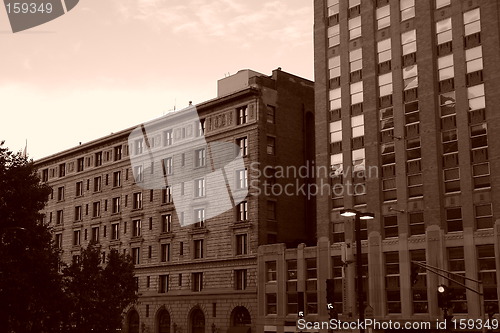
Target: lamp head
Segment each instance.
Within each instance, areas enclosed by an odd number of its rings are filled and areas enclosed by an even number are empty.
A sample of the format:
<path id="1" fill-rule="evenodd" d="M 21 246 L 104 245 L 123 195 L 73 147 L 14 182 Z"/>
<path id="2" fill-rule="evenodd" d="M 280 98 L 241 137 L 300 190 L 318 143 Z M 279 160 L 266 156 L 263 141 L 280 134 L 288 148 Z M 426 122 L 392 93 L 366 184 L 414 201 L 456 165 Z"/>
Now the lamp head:
<path id="1" fill-rule="evenodd" d="M 360 213 L 360 219 L 363 220 L 369 220 L 374 219 L 374 214 L 372 213 Z"/>
<path id="2" fill-rule="evenodd" d="M 358 212 L 352 209 L 344 209 L 340 211 L 340 215 L 344 217 L 351 217 L 356 216 L 357 213 Z"/>

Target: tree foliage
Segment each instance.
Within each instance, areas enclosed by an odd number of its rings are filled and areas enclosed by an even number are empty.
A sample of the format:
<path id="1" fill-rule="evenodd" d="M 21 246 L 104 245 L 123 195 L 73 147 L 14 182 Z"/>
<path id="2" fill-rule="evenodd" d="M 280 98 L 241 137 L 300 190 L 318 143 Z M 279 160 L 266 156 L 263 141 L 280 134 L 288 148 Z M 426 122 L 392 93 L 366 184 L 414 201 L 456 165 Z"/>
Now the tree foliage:
<path id="1" fill-rule="evenodd" d="M 51 191 L 48 186 L 41 184 L 33 164 L 20 154 L 13 153 L 3 146 L 3 141 L 0 145 L 0 326 L 6 332 L 46 332 L 53 331 L 58 327 L 63 315 L 62 308 L 63 297 L 61 287 L 61 277 L 57 270 L 60 263 L 58 249 L 54 246 L 49 227 L 42 222 L 42 215 L 38 212 L 44 207 Z"/>
<path id="2" fill-rule="evenodd" d="M 102 266 L 100 246 L 96 244 L 90 244 L 82 253 L 80 260 L 74 262 L 64 271 L 65 283 L 65 291 L 71 301 L 70 310 L 71 314 L 70 321 L 71 332 L 80 333 L 93 331 L 98 332 L 113 331 L 121 327 L 123 309 L 137 299 L 137 288 L 133 272 L 134 268 L 130 257 L 120 254 L 115 250 L 111 250 L 107 257 L 106 264 Z"/>
<path id="3" fill-rule="evenodd" d="M 40 212 L 47 202 L 51 190 L 49 186 L 41 183 L 33 163 L 18 153 L 11 152 L 0 141 L 0 331 L 8 333 L 85 332 L 104 332 L 114 330 L 121 327 L 121 315 L 125 307 L 137 299 L 132 260 L 114 251 L 109 252 L 107 262 L 102 264 L 99 247 L 94 244 L 82 251 L 81 260 L 70 265 L 61 272 L 60 250 L 54 244 L 50 226 L 43 222 L 43 216 Z"/>

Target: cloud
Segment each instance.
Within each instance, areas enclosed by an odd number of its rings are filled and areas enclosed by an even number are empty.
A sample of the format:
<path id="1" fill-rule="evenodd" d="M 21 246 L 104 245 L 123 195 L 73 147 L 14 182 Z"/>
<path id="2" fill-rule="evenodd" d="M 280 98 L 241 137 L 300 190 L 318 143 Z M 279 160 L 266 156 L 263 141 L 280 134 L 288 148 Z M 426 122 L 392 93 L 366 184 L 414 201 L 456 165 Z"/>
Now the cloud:
<path id="1" fill-rule="evenodd" d="M 243 44 L 252 44 L 252 42 L 267 41 L 271 40 L 301 45 L 304 39 L 311 38 L 312 20 L 312 4 L 308 3 L 304 4 L 302 0 L 258 1 L 236 0 L 213 0 L 209 2 L 197 0 L 184 1 L 178 0 L 115 0 L 118 10 L 124 19 L 144 21 L 154 29 L 162 32 L 166 29 L 172 33 L 195 39 L 199 42 L 210 43 L 222 40 Z"/>

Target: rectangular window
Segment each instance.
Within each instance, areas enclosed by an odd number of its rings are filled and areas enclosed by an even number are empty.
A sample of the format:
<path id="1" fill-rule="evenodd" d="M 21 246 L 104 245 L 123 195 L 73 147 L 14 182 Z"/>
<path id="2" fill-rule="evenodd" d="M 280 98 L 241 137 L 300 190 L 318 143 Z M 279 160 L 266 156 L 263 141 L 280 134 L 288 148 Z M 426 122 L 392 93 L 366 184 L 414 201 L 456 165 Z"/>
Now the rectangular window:
<path id="1" fill-rule="evenodd" d="M 139 140 L 135 140 L 135 155 L 138 155 L 143 153 L 143 139 L 137 139 Z"/>
<path id="2" fill-rule="evenodd" d="M 384 252 L 386 275 L 385 279 L 386 283 L 387 311 L 389 313 L 401 313 L 401 306 L 400 283 L 399 260 L 399 252 Z"/>
<path id="3" fill-rule="evenodd" d="M 204 227 L 205 217 L 205 211 L 202 207 L 202 209 L 198 209 L 194 210 L 194 214 L 195 222 L 194 227 L 196 228 L 200 228 Z"/>
<path id="4" fill-rule="evenodd" d="M 409 219 L 410 235 L 414 235 L 425 234 L 425 227 L 424 216 L 423 212 L 412 212 L 414 213 L 409 213 Z"/>
<path id="5" fill-rule="evenodd" d="M 119 238 L 119 223 L 115 223 L 111 225 L 111 239 L 114 240 L 118 240 Z"/>
<path id="6" fill-rule="evenodd" d="M 79 246 L 81 241 L 81 231 L 79 230 L 74 230 L 73 233 L 73 245 L 75 246 Z"/>
<path id="7" fill-rule="evenodd" d="M 396 237 L 400 236 L 399 235 L 398 228 L 398 222 L 397 215 L 392 215 L 388 216 L 384 216 L 383 218 L 384 224 L 384 234 L 385 238 Z"/>
<path id="8" fill-rule="evenodd" d="M 169 275 L 160 275 L 159 278 L 159 285 L 158 292 L 160 293 L 164 293 L 168 292 L 169 288 Z"/>
<path id="9" fill-rule="evenodd" d="M 63 177 L 65 176 L 66 168 L 66 164 L 64 163 L 60 164 L 59 165 L 59 177 Z"/>
<path id="10" fill-rule="evenodd" d="M 268 220 L 276 220 L 276 202 L 274 201 L 267 201 L 267 210 L 266 208 L 267 213 L 266 216 Z"/>
<path id="11" fill-rule="evenodd" d="M 92 211 L 92 217 L 95 218 L 100 216 L 100 201 L 96 201 L 98 202 L 93 202 Z"/>
<path id="12" fill-rule="evenodd" d="M 449 287 L 452 291 L 450 299 L 452 305 L 453 313 L 467 313 L 468 311 L 467 305 L 466 290 L 465 288 L 454 282 L 450 281 Z M 449 267 L 448 268 L 449 271 L 460 275 L 465 276 L 465 270 L 464 247 L 450 247 L 452 248 L 447 248 L 448 262 Z M 452 279 L 464 284 L 466 280 L 455 277 Z"/>
<path id="13" fill-rule="evenodd" d="M 427 285 L 427 270 L 421 268 L 417 270 L 416 281 L 410 281 L 412 284 L 412 297 L 413 313 L 429 313 L 428 308 Z M 426 260 L 426 255 L 425 250 L 410 250 L 410 257 L 411 261 L 421 262 L 421 263 L 425 264 Z"/>
<path id="14" fill-rule="evenodd" d="M 117 171 L 113 173 L 113 187 L 117 187 L 121 186 L 121 171 Z"/>
<path id="15" fill-rule="evenodd" d="M 494 225 L 493 219 L 492 208 L 491 204 L 478 204 L 480 205 L 475 205 L 475 215 L 476 229 L 480 229 L 493 228 L 493 223 Z"/>
<path id="16" fill-rule="evenodd" d="M 142 182 L 143 180 L 143 166 L 141 165 L 137 165 L 139 166 L 134 166 L 133 171 L 133 175 L 136 183 Z"/>
<path id="17" fill-rule="evenodd" d="M 199 167 L 207 165 L 206 164 L 206 151 L 203 147 L 202 149 L 195 150 L 195 167 Z"/>
<path id="18" fill-rule="evenodd" d="M 494 244 L 489 245 L 481 245 L 477 246 L 478 270 L 478 280 L 483 281 L 484 306 L 487 311 L 493 313 L 499 313 L 498 302 L 497 284 L 496 273 L 495 253 Z"/>
<path id="19" fill-rule="evenodd" d="M 349 35 L 349 39 L 352 40 L 357 38 L 361 36 L 361 16 L 356 16 L 358 17 L 353 18 L 348 21 Z"/>
<path id="20" fill-rule="evenodd" d="M 328 28 L 328 46 L 331 47 L 332 47 L 336 46 L 340 44 L 340 25 L 338 24 Z"/>
<path id="21" fill-rule="evenodd" d="M 42 182 L 47 182 L 49 177 L 48 169 L 44 169 L 43 171 L 42 169 Z"/>
<path id="22" fill-rule="evenodd" d="M 239 125 L 246 124 L 248 121 L 248 111 L 247 106 L 243 106 L 236 109 L 237 115 L 237 124 Z"/>
<path id="23" fill-rule="evenodd" d="M 203 250 L 204 240 L 202 239 L 198 239 L 193 241 L 194 251 L 194 259 L 199 259 L 203 258 L 204 251 Z"/>
<path id="24" fill-rule="evenodd" d="M 298 297 L 297 288 L 297 260 L 286 260 L 287 270 L 287 279 L 286 283 L 287 299 L 287 314 L 298 314 Z M 304 297 L 302 292 L 300 297 Z"/>
<path id="25" fill-rule="evenodd" d="M 237 189 L 246 189 L 248 186 L 248 174 L 247 169 L 242 169 L 244 170 L 240 170 L 236 171 L 236 177 L 237 181 L 236 186 Z"/>
<path id="26" fill-rule="evenodd" d="M 170 261 L 170 244 L 161 244 L 161 262 L 165 262 Z"/>
<path id="27" fill-rule="evenodd" d="M 272 124 L 276 123 L 275 122 L 275 107 L 270 105 L 267 105 L 267 115 L 266 120 L 267 118 L 267 123 Z"/>
<path id="28" fill-rule="evenodd" d="M 333 306 L 336 313 L 342 313 L 343 303 L 343 287 L 344 263 L 342 260 L 341 256 L 333 256 L 332 259 L 332 277 L 334 281 L 333 283 L 334 287 L 333 294 L 334 302 Z"/>
<path id="29" fill-rule="evenodd" d="M 114 149 L 114 161 L 117 161 L 122 159 L 122 147 L 121 145 L 119 146 L 115 146 Z"/>
<path id="30" fill-rule="evenodd" d="M 277 314 L 277 295 L 274 293 L 270 293 L 266 294 L 266 315 Z"/>
<path id="31" fill-rule="evenodd" d="M 413 30 L 402 33 L 401 36 L 402 52 L 403 56 L 406 55 L 410 54 L 415 53 L 417 49 L 416 40 L 416 30 Z"/>
<path id="32" fill-rule="evenodd" d="M 454 68 L 453 55 L 452 54 L 438 58 L 438 77 L 439 81 L 449 80 L 454 78 Z"/>
<path id="33" fill-rule="evenodd" d="M 94 189 L 93 187 L 94 192 L 99 192 L 101 191 L 101 187 L 102 183 L 101 182 L 102 180 L 100 176 L 98 177 L 94 177 Z"/>
<path id="34" fill-rule="evenodd" d="M 247 201 L 243 201 L 237 205 L 237 221 L 239 222 L 243 221 L 247 221 L 248 217 L 248 205 Z"/>
<path id="35" fill-rule="evenodd" d="M 102 165 L 102 152 L 97 152 L 99 153 L 95 153 L 95 166 L 97 167 Z"/>
<path id="36" fill-rule="evenodd" d="M 247 234 L 238 234 L 240 235 L 236 235 L 236 255 L 244 255 L 248 253 Z"/>
<path id="37" fill-rule="evenodd" d="M 82 157 L 83 158 L 78 158 L 77 161 L 77 172 L 80 172 L 84 170 L 84 158 Z"/>
<path id="38" fill-rule="evenodd" d="M 305 258 L 306 274 L 306 287 L 305 285 L 306 293 L 305 292 L 306 299 L 306 313 L 310 314 L 314 314 L 318 313 L 317 288 L 317 263 L 316 258 Z"/>
<path id="39" fill-rule="evenodd" d="M 91 233 L 92 232 L 91 236 L 91 240 L 92 242 L 97 243 L 99 242 L 99 227 L 92 227 Z"/>
<path id="40" fill-rule="evenodd" d="M 461 207 L 454 207 L 452 208 L 446 208 L 446 212 L 447 232 L 463 231 L 463 227 L 462 216 Z"/>
<path id="41" fill-rule="evenodd" d="M 277 277 L 276 262 L 277 261 L 269 261 L 265 263 L 266 269 L 266 282 L 276 282 Z"/>
<path id="42" fill-rule="evenodd" d="M 197 292 L 202 291 L 203 287 L 203 272 L 198 272 L 196 273 L 192 273 L 192 291 Z"/>
<path id="43" fill-rule="evenodd" d="M 82 210 L 82 206 L 76 206 L 75 209 L 75 217 L 74 215 L 75 221 L 82 221 L 82 215 L 83 211 Z"/>
<path id="44" fill-rule="evenodd" d="M 171 232 L 172 222 L 172 218 L 171 214 L 161 215 L 161 232 Z"/>
<path id="45" fill-rule="evenodd" d="M 378 62 L 380 64 L 391 60 L 392 58 L 391 45 L 391 40 L 390 38 L 379 41 L 377 44 Z"/>
<path id="46" fill-rule="evenodd" d="M 435 0 L 435 8 L 437 9 L 450 5 L 451 1 L 452 0 Z"/>
<path id="47" fill-rule="evenodd" d="M 378 76 L 379 91 L 379 96 L 381 97 L 385 96 L 392 95 L 393 91 L 392 72 L 390 72 L 385 74 Z"/>
<path id="48" fill-rule="evenodd" d="M 362 50 L 363 49 L 359 48 L 351 51 L 349 53 L 350 73 L 351 73 L 362 70 Z"/>
<path id="49" fill-rule="evenodd" d="M 376 9 L 377 29 L 379 30 L 390 26 L 390 5 L 385 5 L 387 6 L 380 7 Z"/>
<path id="50" fill-rule="evenodd" d="M 364 82 L 360 81 L 350 85 L 350 97 L 351 105 L 355 105 L 363 102 L 363 83 Z"/>
<path id="51" fill-rule="evenodd" d="M 414 65 L 403 68 L 404 89 L 405 91 L 408 90 L 418 87 L 418 69 L 416 64 Z"/>
<path id="52" fill-rule="evenodd" d="M 60 187 L 58 187 L 57 194 L 57 200 L 59 201 L 63 201 L 64 199 L 64 186 Z"/>
<path id="53" fill-rule="evenodd" d="M 121 208 L 120 209 L 120 204 L 121 198 L 119 197 L 114 197 L 116 198 L 112 198 L 112 213 L 114 214 L 119 213 Z"/>
<path id="54" fill-rule="evenodd" d="M 171 203 L 172 201 L 172 195 L 171 188 L 170 186 L 166 186 L 163 190 L 162 188 L 162 204 Z"/>
<path id="55" fill-rule="evenodd" d="M 142 209 L 142 192 L 137 192 L 133 194 L 133 209 Z"/>
<path id="56" fill-rule="evenodd" d="M 163 135 L 164 139 L 163 137 L 164 142 L 164 146 L 171 146 L 173 142 L 173 130 L 171 129 L 164 131 Z"/>
<path id="57" fill-rule="evenodd" d="M 334 56 L 336 57 L 331 57 L 328 62 L 329 64 L 329 77 L 330 81 L 332 79 L 339 78 L 341 74 L 340 57 L 341 56 Z"/>
<path id="58" fill-rule="evenodd" d="M 62 233 L 58 233 L 56 234 L 55 235 L 55 244 L 56 248 L 61 249 L 62 249 Z"/>
<path id="59" fill-rule="evenodd" d="M 142 224 L 140 219 L 136 220 L 134 220 L 132 221 L 133 229 L 133 237 L 137 237 L 141 236 L 141 228 Z"/>
<path id="60" fill-rule="evenodd" d="M 238 290 L 245 290 L 247 287 L 247 270 L 245 269 L 234 270 L 235 285 L 235 289 Z"/>
<path id="61" fill-rule="evenodd" d="M 415 15 L 415 1 L 413 0 L 400 0 L 401 22 L 414 17 Z"/>
<path id="62" fill-rule="evenodd" d="M 476 46 L 478 47 L 471 48 L 466 50 L 466 61 L 467 73 L 470 73 L 482 70 L 483 68 L 483 63 L 482 46 Z"/>
<path id="63" fill-rule="evenodd" d="M 140 248 L 138 247 L 134 248 L 132 248 L 132 260 L 135 266 L 136 265 L 140 264 Z"/>
<path id="64" fill-rule="evenodd" d="M 452 23 L 451 18 L 446 18 L 448 19 L 441 20 L 436 22 L 436 30 L 437 44 L 439 45 L 453 41 L 452 40 Z"/>
<path id="65" fill-rule="evenodd" d="M 173 161 L 171 157 L 170 158 L 166 158 L 162 160 L 163 172 L 164 175 L 171 175 L 173 172 Z"/>
<path id="66" fill-rule="evenodd" d="M 195 194 L 195 197 L 204 197 L 205 195 L 205 179 L 203 178 L 199 179 L 194 180 L 194 184 L 195 188 L 194 190 Z"/>
<path id="67" fill-rule="evenodd" d="M 475 9 L 468 11 L 463 14 L 464 24 L 465 36 L 467 36 L 478 33 L 481 31 L 480 13 L 480 8 L 475 8 Z"/>
<path id="68" fill-rule="evenodd" d="M 241 156 L 247 156 L 248 152 L 248 141 L 247 137 L 243 137 L 245 138 L 240 138 L 236 140 L 236 144 L 238 145 L 240 150 Z"/>
<path id="69" fill-rule="evenodd" d="M 273 137 L 268 136 L 267 139 L 267 154 L 270 155 L 275 155 L 275 143 L 276 139 Z"/>

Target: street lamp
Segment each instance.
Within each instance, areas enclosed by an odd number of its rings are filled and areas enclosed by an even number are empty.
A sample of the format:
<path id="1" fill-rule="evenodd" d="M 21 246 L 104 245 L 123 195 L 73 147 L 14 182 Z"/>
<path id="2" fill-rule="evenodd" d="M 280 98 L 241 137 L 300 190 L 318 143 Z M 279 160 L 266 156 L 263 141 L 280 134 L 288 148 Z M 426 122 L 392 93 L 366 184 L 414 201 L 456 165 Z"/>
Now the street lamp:
<path id="1" fill-rule="evenodd" d="M 352 209 L 344 209 L 340 211 L 340 215 L 344 217 L 355 217 L 355 229 L 356 251 L 356 272 L 358 299 L 357 297 L 358 305 L 358 310 L 359 320 L 362 326 L 365 318 L 364 307 L 364 298 L 362 276 L 362 270 L 361 247 L 361 220 L 370 220 L 375 218 L 373 213 L 360 212 L 356 210 Z M 360 333 L 364 333 L 364 328 L 360 325 Z"/>

